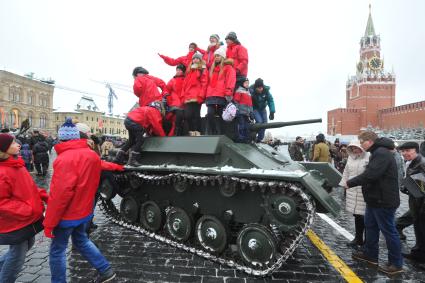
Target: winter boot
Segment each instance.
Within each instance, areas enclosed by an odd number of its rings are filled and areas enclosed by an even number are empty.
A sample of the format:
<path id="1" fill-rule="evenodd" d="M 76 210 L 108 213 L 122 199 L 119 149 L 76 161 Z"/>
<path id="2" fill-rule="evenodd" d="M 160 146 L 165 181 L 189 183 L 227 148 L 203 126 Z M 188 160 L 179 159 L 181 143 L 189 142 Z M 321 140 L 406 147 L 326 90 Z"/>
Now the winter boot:
<path id="1" fill-rule="evenodd" d="M 175 127 L 175 136 L 183 136 L 183 129 L 180 127 Z"/>
<path id="2" fill-rule="evenodd" d="M 141 154 L 140 152 L 132 151 L 131 150 L 130 155 L 128 162 L 128 165 L 136 167 L 143 165 L 141 163 Z"/>
<path id="3" fill-rule="evenodd" d="M 118 150 L 118 151 L 113 161 L 115 163 L 119 164 L 124 165 L 126 164 L 127 156 L 126 152 L 125 152 L 122 150 Z"/>

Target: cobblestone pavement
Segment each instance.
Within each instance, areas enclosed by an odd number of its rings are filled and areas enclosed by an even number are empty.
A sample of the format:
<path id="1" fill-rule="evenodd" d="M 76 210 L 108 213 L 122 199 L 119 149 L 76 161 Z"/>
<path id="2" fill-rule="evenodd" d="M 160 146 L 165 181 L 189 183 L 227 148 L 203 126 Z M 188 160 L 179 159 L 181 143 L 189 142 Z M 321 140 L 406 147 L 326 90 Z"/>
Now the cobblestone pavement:
<path id="1" fill-rule="evenodd" d="M 281 268 L 270 276 L 265 278 L 257 278 L 234 270 L 158 242 L 108 222 L 100 211 L 96 208 L 95 221 L 99 227 L 92 235 L 92 239 L 111 263 L 117 274 L 116 282 L 223 282 L 227 283 L 274 282 L 346 282 L 343 278 L 323 256 L 317 248 L 306 238 L 293 255 Z M 346 246 L 347 239 L 342 236 L 320 217 L 316 217 L 312 230 L 365 282 L 425 282 L 425 272 L 406 260 L 404 273 L 393 278 L 388 277 L 367 265 L 356 262 L 351 259 L 351 249 Z M 48 262 L 48 252 L 50 241 L 41 234 L 37 235 L 35 246 L 28 253 L 24 267 L 17 282 L 50 282 L 50 272 Z M 68 274 L 69 282 L 89 282 L 91 278 L 95 277 L 96 271 L 77 253 L 68 248 Z M 344 212 L 337 218 L 331 218 L 353 234 L 354 227 L 353 217 Z M 402 244 L 405 250 L 414 245 L 414 236 L 412 226 L 405 230 L 408 239 Z M 381 238 L 381 246 L 380 263 L 386 262 L 385 241 Z M 399 214 L 407 210 L 407 200 L 403 194 Z M 333 192 L 335 198 L 343 204 L 342 192 Z M 36 179 L 40 185 L 46 187 L 48 179 Z M 4 252 L 7 247 L 1 245 L 0 253 Z"/>

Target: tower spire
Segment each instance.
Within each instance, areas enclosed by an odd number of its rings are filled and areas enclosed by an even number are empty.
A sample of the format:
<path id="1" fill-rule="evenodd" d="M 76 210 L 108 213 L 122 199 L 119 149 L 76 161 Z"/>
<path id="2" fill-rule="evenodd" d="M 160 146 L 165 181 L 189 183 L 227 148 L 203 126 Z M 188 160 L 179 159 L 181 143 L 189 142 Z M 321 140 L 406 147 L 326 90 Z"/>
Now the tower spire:
<path id="1" fill-rule="evenodd" d="M 372 36 L 376 36 L 372 18 L 371 11 L 371 4 L 369 4 L 369 15 L 365 32 L 364 37 Z"/>

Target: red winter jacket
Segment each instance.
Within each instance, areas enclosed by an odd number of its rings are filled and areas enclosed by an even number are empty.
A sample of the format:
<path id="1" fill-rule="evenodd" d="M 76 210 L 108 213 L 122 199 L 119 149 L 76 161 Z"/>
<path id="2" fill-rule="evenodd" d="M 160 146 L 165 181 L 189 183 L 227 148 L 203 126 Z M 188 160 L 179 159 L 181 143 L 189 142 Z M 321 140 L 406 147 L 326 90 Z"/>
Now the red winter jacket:
<path id="1" fill-rule="evenodd" d="M 214 62 L 215 58 L 214 52 L 222 45 L 215 45 L 213 46 L 209 46 L 203 57 L 203 59 L 206 63 L 208 69 L 210 69 L 210 68 Z"/>
<path id="2" fill-rule="evenodd" d="M 167 99 L 167 105 L 172 108 L 178 108 L 182 109 L 183 107 L 183 103 L 181 97 L 182 88 L 183 86 L 184 76 L 174 76 L 167 84 L 167 89 L 169 94 L 166 99 Z"/>
<path id="3" fill-rule="evenodd" d="M 85 139 L 80 139 L 60 143 L 54 146 L 57 153 L 57 157 L 53 164 L 53 174 L 50 186 L 50 194 L 44 222 L 43 223 L 44 227 L 53 228 L 57 226 L 61 220 L 80 220 L 92 214 L 94 209 L 94 199 L 99 184 L 101 171 L 101 161 L 98 155 L 93 150 L 89 148 Z"/>
<path id="4" fill-rule="evenodd" d="M 127 114 L 127 117 L 136 123 L 137 123 L 143 127 L 149 135 L 154 136 L 165 136 L 165 133 L 162 127 L 162 117 L 160 111 L 153 107 L 147 106 L 142 106 L 144 107 L 139 107 L 133 110 Z"/>
<path id="5" fill-rule="evenodd" d="M 249 91 L 249 89 L 245 88 L 241 85 L 235 92 L 233 97 L 233 101 L 234 101 L 240 114 L 244 115 L 248 115 L 252 112 L 253 112 L 251 95 Z"/>
<path id="6" fill-rule="evenodd" d="M 180 64 L 182 64 L 186 66 L 188 66 L 192 60 L 193 55 L 198 51 L 200 53 L 204 55 L 206 51 L 199 48 L 195 48 L 197 49 L 194 51 L 189 51 L 187 55 L 186 56 L 182 56 L 175 59 L 172 58 L 164 55 L 159 54 L 159 56 L 163 59 L 166 64 L 172 66 L 176 66 Z"/>
<path id="7" fill-rule="evenodd" d="M 209 83 L 207 88 L 206 97 L 213 97 L 211 96 L 219 97 L 232 96 L 234 89 L 236 81 L 236 74 L 234 68 L 232 67 L 233 61 L 232 59 L 225 59 L 222 70 L 220 70 L 220 64 L 214 68 L 212 76 L 210 78 Z"/>
<path id="8" fill-rule="evenodd" d="M 205 99 L 205 95 L 208 82 L 208 71 L 206 65 L 192 64 L 190 71 L 187 73 L 183 83 L 182 91 L 181 95 L 184 103 L 194 102 L 195 101 L 202 105 Z"/>
<path id="9" fill-rule="evenodd" d="M 146 106 L 155 101 L 162 101 L 162 96 L 167 93 L 166 85 L 164 81 L 156 77 L 148 75 L 138 75 L 135 79 L 133 87 L 134 93 L 139 99 L 139 106 Z M 162 90 L 162 93 L 159 92 L 158 87 Z"/>
<path id="10" fill-rule="evenodd" d="M 39 189 L 33 180 L 26 168 L 23 159 L 20 157 L 16 159 L 13 157 L 9 157 L 8 159 L 0 162 L 0 233 L 5 233 L 17 230 L 33 223 L 40 219 L 43 213 L 44 207 L 42 200 L 47 201 L 48 196 L 44 189 Z"/>
<path id="11" fill-rule="evenodd" d="M 234 64 L 233 65 L 236 70 L 237 73 L 243 76 L 247 77 L 248 69 L 248 53 L 246 48 L 239 43 L 240 44 L 232 43 L 227 46 L 226 55 L 226 57 L 234 60 Z"/>

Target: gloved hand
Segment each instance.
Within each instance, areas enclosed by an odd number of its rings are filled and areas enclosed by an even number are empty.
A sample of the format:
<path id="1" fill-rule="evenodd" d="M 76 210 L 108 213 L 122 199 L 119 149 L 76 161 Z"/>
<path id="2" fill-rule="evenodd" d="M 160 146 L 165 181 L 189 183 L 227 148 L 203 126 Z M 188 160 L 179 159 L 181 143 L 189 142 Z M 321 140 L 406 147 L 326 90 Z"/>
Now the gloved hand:
<path id="1" fill-rule="evenodd" d="M 274 112 L 270 112 L 269 117 L 270 120 L 274 120 Z"/>
<path id="2" fill-rule="evenodd" d="M 255 117 L 253 112 L 250 112 L 249 114 L 249 118 L 251 122 L 255 123 Z"/>
<path id="3" fill-rule="evenodd" d="M 229 103 L 232 101 L 232 96 L 225 96 L 225 98 L 228 104 Z"/>
<path id="4" fill-rule="evenodd" d="M 401 192 L 405 194 L 409 195 L 409 192 L 406 187 L 402 186 L 401 185 L 400 190 Z"/>
<path id="5" fill-rule="evenodd" d="M 55 228 L 48 227 L 44 227 L 44 235 L 49 238 L 55 238 L 55 236 L 53 234 L 53 229 Z"/>

